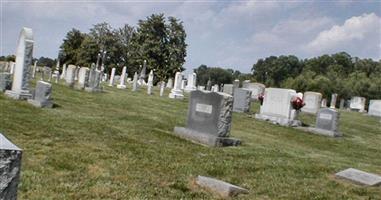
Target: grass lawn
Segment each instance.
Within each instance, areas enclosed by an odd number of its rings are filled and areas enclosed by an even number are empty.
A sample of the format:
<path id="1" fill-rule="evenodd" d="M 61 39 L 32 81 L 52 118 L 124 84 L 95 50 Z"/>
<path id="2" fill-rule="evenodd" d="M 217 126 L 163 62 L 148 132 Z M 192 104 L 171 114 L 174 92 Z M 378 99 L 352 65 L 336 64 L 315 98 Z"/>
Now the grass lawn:
<path id="1" fill-rule="evenodd" d="M 252 115 L 234 113 L 231 136 L 242 140 L 244 144 L 238 147 L 218 148 L 204 147 L 178 138 L 170 134 L 175 126 L 185 126 L 188 99 L 177 101 L 166 97 L 159 97 L 159 90 L 155 88 L 153 96 L 148 96 L 145 89 L 135 93 L 131 92 L 131 85 L 125 90 L 107 87 L 104 93 L 91 93 L 70 89 L 62 84 L 53 84 L 53 98 L 57 106 L 53 109 L 42 109 L 36 108 L 24 101 L 14 101 L 0 94 L 0 132 L 23 150 L 21 182 L 19 186 L 19 199 L 215 199 L 213 195 L 197 188 L 192 181 L 198 175 L 214 177 L 248 189 L 251 193 L 234 198 L 237 199 L 381 199 L 381 188 L 359 186 L 334 178 L 333 173 L 351 167 L 381 175 L 381 124 L 379 119 L 352 112 L 341 112 L 340 128 L 344 138 L 332 138 L 306 133 L 292 128 L 282 127 L 254 119 Z M 314 116 L 304 115 L 300 117 L 305 123 L 314 124 Z M 258 105 L 253 105 L 253 111 L 258 111 Z"/>

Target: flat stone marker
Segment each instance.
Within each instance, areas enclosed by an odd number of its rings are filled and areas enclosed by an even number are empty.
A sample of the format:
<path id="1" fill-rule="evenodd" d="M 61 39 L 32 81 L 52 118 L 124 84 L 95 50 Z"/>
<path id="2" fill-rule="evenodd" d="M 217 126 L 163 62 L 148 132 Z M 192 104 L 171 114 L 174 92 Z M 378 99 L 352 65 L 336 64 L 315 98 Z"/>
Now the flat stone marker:
<path id="1" fill-rule="evenodd" d="M 22 150 L 15 145 L 0 133 L 0 200 L 17 200 L 17 190 L 20 177 L 21 166 Z"/>
<path id="2" fill-rule="evenodd" d="M 197 176 L 196 183 L 200 186 L 207 189 L 208 190 L 219 195 L 224 198 L 236 196 L 239 194 L 247 194 L 249 191 L 246 189 L 240 187 L 223 181 L 208 177 L 201 176 Z"/>
<path id="3" fill-rule="evenodd" d="M 352 168 L 348 168 L 348 169 L 342 171 L 335 174 L 337 177 L 349 180 L 356 183 L 369 186 L 376 186 L 381 185 L 381 176 L 375 174 L 369 173 L 356 169 Z"/>

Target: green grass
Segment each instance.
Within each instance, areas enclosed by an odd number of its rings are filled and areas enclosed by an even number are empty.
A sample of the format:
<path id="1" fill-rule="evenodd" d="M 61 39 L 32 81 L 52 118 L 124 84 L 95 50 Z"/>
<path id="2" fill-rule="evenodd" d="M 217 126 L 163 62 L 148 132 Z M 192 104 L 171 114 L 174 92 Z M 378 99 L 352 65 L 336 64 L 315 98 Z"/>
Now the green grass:
<path id="1" fill-rule="evenodd" d="M 127 90 L 106 87 L 104 93 L 89 93 L 70 89 L 63 85 L 53 83 L 53 99 L 58 106 L 53 109 L 36 109 L 24 101 L 13 101 L 0 94 L 0 131 L 16 144 L 24 150 L 23 155 L 21 182 L 19 186 L 19 199 L 212 199 L 217 197 L 196 187 L 193 183 L 194 177 L 201 175 L 214 177 L 249 189 L 249 194 L 236 197 L 238 199 L 381 199 L 381 187 L 366 187 L 354 185 L 345 181 L 334 179 L 333 174 L 348 167 L 352 167 L 371 172 L 381 174 L 381 124 L 378 119 L 351 112 L 341 112 L 340 129 L 344 133 L 344 138 L 332 138 L 306 133 L 292 128 L 282 127 L 254 119 L 252 115 L 234 113 L 231 136 L 243 140 L 243 145 L 238 147 L 218 148 L 208 148 L 178 138 L 170 134 L 175 126 L 185 126 L 188 99 L 181 101 L 173 100 L 166 97 L 159 97 L 157 87 L 153 96 L 147 96 L 145 89 L 132 94 L 130 86 Z M 305 123 L 314 124 L 314 116 L 304 115 L 300 117 Z M 257 111 L 259 106 L 255 104 L 252 111 Z"/>

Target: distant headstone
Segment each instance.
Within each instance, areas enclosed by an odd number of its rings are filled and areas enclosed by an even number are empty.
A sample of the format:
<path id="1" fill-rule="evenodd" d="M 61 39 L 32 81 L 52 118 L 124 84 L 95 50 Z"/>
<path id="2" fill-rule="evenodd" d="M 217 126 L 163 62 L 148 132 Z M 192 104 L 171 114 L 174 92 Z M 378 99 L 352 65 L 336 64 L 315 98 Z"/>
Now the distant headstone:
<path id="1" fill-rule="evenodd" d="M 198 86 L 197 89 L 203 91 L 205 90 L 205 86 Z"/>
<path id="2" fill-rule="evenodd" d="M 187 82 L 185 81 L 187 80 L 182 79 L 181 84 L 181 90 L 184 90 Z"/>
<path id="3" fill-rule="evenodd" d="M 233 90 L 240 87 L 240 81 L 237 79 L 233 81 Z"/>
<path id="4" fill-rule="evenodd" d="M 35 77 L 37 66 L 37 61 L 35 61 L 33 66 L 32 73 L 32 78 L 36 78 Z"/>
<path id="5" fill-rule="evenodd" d="M 188 77 L 187 84 L 184 90 L 186 92 L 190 92 L 196 90 L 197 90 L 196 84 L 197 78 L 197 77 L 196 73 L 191 73 L 193 74 L 189 74 Z"/>
<path id="6" fill-rule="evenodd" d="M 0 92 L 3 92 L 7 90 L 10 90 L 12 86 L 12 75 L 10 73 L 6 72 L 2 72 L 1 74 L 0 72 Z"/>
<path id="7" fill-rule="evenodd" d="M 52 85 L 49 83 L 42 81 L 38 81 L 36 85 L 35 93 L 33 99 L 28 99 L 28 102 L 37 107 L 41 107 L 41 108 L 45 107 L 47 108 L 51 108 L 53 107 L 53 103 L 51 98 L 52 90 Z"/>
<path id="8" fill-rule="evenodd" d="M 207 81 L 207 83 L 206 90 L 211 91 L 212 85 L 212 83 L 210 79 Z"/>
<path id="9" fill-rule="evenodd" d="M 326 108 L 327 106 L 327 99 L 322 99 L 321 102 L 321 106 L 322 108 Z"/>
<path id="10" fill-rule="evenodd" d="M 234 96 L 233 111 L 236 112 L 249 112 L 251 103 L 252 91 L 247 89 L 242 88 L 238 88 L 234 90 Z"/>
<path id="11" fill-rule="evenodd" d="M 147 93 L 148 95 L 152 95 L 153 83 L 154 76 L 153 71 L 154 70 L 151 70 L 148 77 L 148 80 L 147 87 L 148 85 L 147 89 Z"/>
<path id="12" fill-rule="evenodd" d="M 86 67 L 81 67 L 79 71 L 78 80 L 76 87 L 78 89 L 83 89 L 88 86 L 89 77 L 90 71 L 90 69 Z"/>
<path id="13" fill-rule="evenodd" d="M 112 69 L 110 77 L 109 86 L 114 86 L 115 71 L 117 69 L 113 68 Z"/>
<path id="14" fill-rule="evenodd" d="M 308 126 L 307 131 L 318 134 L 323 135 L 334 137 L 339 137 L 343 135 L 338 131 L 340 113 L 334 109 L 330 108 L 322 108 L 318 111 L 316 119 L 316 126 L 314 127 L 309 127 Z"/>
<path id="15" fill-rule="evenodd" d="M 0 200 L 17 200 L 17 194 L 18 184 L 20 180 L 20 176 L 22 156 L 22 150 L 15 145 L 0 133 Z"/>
<path id="16" fill-rule="evenodd" d="M 32 29 L 23 27 L 20 34 L 16 52 L 16 61 L 14 69 L 13 77 L 12 86 L 11 90 L 6 90 L 5 94 L 10 97 L 16 99 L 28 99 L 32 97 L 32 96 L 29 90 L 30 67 L 32 63 L 33 53 L 33 46 L 34 42 Z"/>
<path id="17" fill-rule="evenodd" d="M 368 114 L 373 116 L 380 117 L 381 117 L 381 100 L 370 100 L 368 111 Z"/>
<path id="18" fill-rule="evenodd" d="M 339 108 L 342 109 L 346 108 L 345 107 L 345 99 L 340 99 L 340 104 Z"/>
<path id="19" fill-rule="evenodd" d="M 63 64 L 61 75 L 61 79 L 65 79 L 66 77 L 66 68 L 67 70 L 66 64 Z"/>
<path id="20" fill-rule="evenodd" d="M 15 69 L 16 67 L 16 63 L 11 61 L 10 64 L 10 71 L 9 69 L 10 73 L 10 74 L 14 74 Z"/>
<path id="21" fill-rule="evenodd" d="M 245 82 L 244 86 L 243 84 L 243 88 L 244 88 L 248 89 L 252 91 L 252 100 L 258 100 L 258 98 L 259 96 L 264 94 L 265 88 L 266 88 L 264 84 L 259 83 L 255 83 Z"/>
<path id="22" fill-rule="evenodd" d="M 334 108 L 332 109 L 336 108 L 336 103 L 338 94 L 335 93 L 331 95 L 331 99 L 330 108 Z"/>
<path id="23" fill-rule="evenodd" d="M 138 82 L 139 85 L 146 85 L 145 79 L 146 77 L 147 61 L 145 59 L 143 62 L 143 66 L 141 71 L 140 74 Z"/>
<path id="24" fill-rule="evenodd" d="M 219 85 L 217 84 L 216 83 L 213 87 L 212 92 L 219 92 Z"/>
<path id="25" fill-rule="evenodd" d="M 173 79 L 171 78 L 169 78 L 167 83 L 166 86 L 168 88 L 172 89 L 173 85 Z"/>
<path id="26" fill-rule="evenodd" d="M 276 124 L 287 126 L 300 126 L 301 122 L 298 120 L 296 120 L 297 115 L 296 110 L 292 108 L 291 102 L 297 95 L 295 90 L 278 88 L 266 88 L 265 91 L 263 103 L 260 109 L 260 113 L 255 115 L 255 118 L 262 120 L 270 121 Z"/>
<path id="27" fill-rule="evenodd" d="M 362 97 L 354 96 L 356 97 L 352 97 L 351 100 L 350 104 L 350 108 L 352 111 L 365 112 L 365 108 L 366 98 Z"/>
<path id="28" fill-rule="evenodd" d="M 204 92 L 196 90 L 191 92 L 188 111 L 187 127 L 174 127 L 174 134 L 180 137 L 199 143 L 210 146 L 235 146 L 240 144 L 240 140 L 229 138 L 229 135 L 231 127 L 233 103 L 233 97 L 230 95 L 222 93 L 210 92 Z"/>
<path id="29" fill-rule="evenodd" d="M 127 68 L 125 65 L 122 70 L 122 72 L 120 80 L 120 84 L 116 86 L 118 87 L 117 88 L 121 89 L 125 89 L 126 88 L 125 81 Z"/>
<path id="30" fill-rule="evenodd" d="M 138 75 L 136 71 L 133 78 L 132 91 L 137 91 L 138 87 Z"/>
<path id="31" fill-rule="evenodd" d="M 160 96 L 163 96 L 166 83 L 164 82 L 166 81 L 161 81 L 160 84 Z"/>
<path id="32" fill-rule="evenodd" d="M 75 76 L 75 72 L 77 68 L 75 65 L 70 65 L 67 67 L 65 81 L 66 81 L 66 85 L 70 87 L 73 87 L 75 82 L 74 81 Z"/>
<path id="33" fill-rule="evenodd" d="M 176 72 L 174 86 L 169 95 L 169 98 L 176 99 L 183 99 L 184 96 L 182 91 L 181 88 L 182 78 L 182 74 L 180 72 Z"/>
<path id="34" fill-rule="evenodd" d="M 93 67 L 90 69 L 88 83 L 86 87 L 85 86 L 85 91 L 90 92 L 101 92 L 102 90 L 101 84 L 101 80 L 103 72 L 102 72 L 98 70 L 94 67 Z"/>
<path id="35" fill-rule="evenodd" d="M 210 191 L 211 192 L 216 194 L 223 198 L 227 198 L 236 196 L 240 194 L 247 194 L 249 190 L 240 187 L 223 181 L 208 177 L 201 176 L 197 176 L 196 183 L 200 186 Z"/>
<path id="36" fill-rule="evenodd" d="M 223 92 L 230 95 L 233 95 L 233 89 L 234 85 L 232 84 L 224 84 L 223 88 Z"/>
<path id="37" fill-rule="evenodd" d="M 356 169 L 352 168 L 348 168 L 348 169 L 341 171 L 335 174 L 337 176 L 335 177 L 346 179 L 355 183 L 361 184 L 362 185 L 373 186 L 377 186 L 381 185 L 381 176 L 375 174 L 369 173 Z"/>
<path id="38" fill-rule="evenodd" d="M 316 114 L 320 108 L 321 107 L 322 95 L 321 93 L 313 92 L 305 92 L 303 96 L 303 100 L 305 104 L 305 106 L 300 110 L 303 112 L 312 114 Z"/>

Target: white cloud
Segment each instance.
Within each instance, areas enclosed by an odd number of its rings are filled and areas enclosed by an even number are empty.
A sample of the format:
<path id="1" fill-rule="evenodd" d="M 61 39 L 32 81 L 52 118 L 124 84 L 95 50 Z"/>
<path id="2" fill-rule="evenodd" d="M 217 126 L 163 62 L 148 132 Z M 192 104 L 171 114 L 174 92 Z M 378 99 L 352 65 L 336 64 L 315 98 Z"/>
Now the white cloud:
<path id="1" fill-rule="evenodd" d="M 350 46 L 355 45 L 359 48 L 362 48 L 364 45 L 379 46 L 380 42 L 381 32 L 381 18 L 373 13 L 365 14 L 347 19 L 343 25 L 334 25 L 331 29 L 320 32 L 315 39 L 308 43 L 307 49 L 313 52 L 322 52 L 335 50 L 342 49 L 348 49 Z"/>

